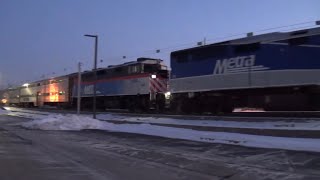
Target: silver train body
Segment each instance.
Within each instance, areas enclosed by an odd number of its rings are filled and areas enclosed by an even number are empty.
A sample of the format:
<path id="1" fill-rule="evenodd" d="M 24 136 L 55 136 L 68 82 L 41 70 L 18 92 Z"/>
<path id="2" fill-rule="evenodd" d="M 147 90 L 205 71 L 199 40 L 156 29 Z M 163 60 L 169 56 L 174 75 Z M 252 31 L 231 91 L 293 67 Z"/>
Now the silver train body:
<path id="1" fill-rule="evenodd" d="M 138 104 L 144 108 L 148 108 L 155 104 L 156 99 L 159 98 L 159 94 L 163 94 L 167 92 L 168 80 L 168 73 L 167 66 L 160 59 L 140 58 L 136 61 L 128 62 L 123 64 L 96 69 L 96 79 L 93 71 L 86 71 L 81 73 L 82 80 L 80 87 L 82 106 L 84 108 L 92 107 L 93 88 L 93 84 L 96 84 L 97 107 L 102 109 L 109 108 L 133 108 L 133 106 Z M 46 105 L 55 106 L 71 107 L 76 105 L 78 86 L 78 73 L 74 73 L 65 76 L 57 77 L 24 84 L 21 86 L 14 88 L 10 88 L 0 91 L 1 101 L 3 104 L 12 105 L 17 105 L 27 107 L 41 107 Z"/>
<path id="2" fill-rule="evenodd" d="M 15 105 L 19 105 L 27 107 L 36 106 L 42 106 L 47 104 L 50 105 L 55 104 L 53 105 L 61 104 L 69 102 L 69 77 L 58 77 L 54 78 L 25 84 L 23 86 L 12 89 L 3 90 L 2 101 L 6 104 Z"/>

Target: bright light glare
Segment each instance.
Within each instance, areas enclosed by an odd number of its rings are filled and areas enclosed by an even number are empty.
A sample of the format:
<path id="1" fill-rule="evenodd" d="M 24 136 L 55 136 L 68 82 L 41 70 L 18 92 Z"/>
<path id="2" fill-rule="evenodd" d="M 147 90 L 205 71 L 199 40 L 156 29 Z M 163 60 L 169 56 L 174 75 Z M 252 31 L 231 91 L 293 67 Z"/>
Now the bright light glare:
<path id="1" fill-rule="evenodd" d="M 30 85 L 27 83 L 26 83 L 21 86 L 27 87 Z"/>
<path id="2" fill-rule="evenodd" d="M 154 74 L 152 75 L 151 76 L 152 79 L 156 79 L 158 77 Z"/>
<path id="3" fill-rule="evenodd" d="M 172 92 L 167 92 L 164 94 L 166 99 L 170 99 L 171 93 Z"/>
<path id="4" fill-rule="evenodd" d="M 1 100 L 3 104 L 6 104 L 7 103 L 7 99 L 3 99 Z"/>
<path id="5" fill-rule="evenodd" d="M 244 107 L 242 108 L 236 108 L 232 111 L 235 112 L 241 112 L 239 113 L 244 112 L 264 112 L 266 111 L 262 108 L 256 108 Z"/>

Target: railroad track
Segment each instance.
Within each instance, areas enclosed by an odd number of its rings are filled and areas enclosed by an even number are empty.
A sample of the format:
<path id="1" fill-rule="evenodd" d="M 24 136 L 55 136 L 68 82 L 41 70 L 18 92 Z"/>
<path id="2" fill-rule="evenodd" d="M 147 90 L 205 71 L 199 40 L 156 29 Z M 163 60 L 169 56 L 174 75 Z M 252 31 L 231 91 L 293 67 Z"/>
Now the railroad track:
<path id="1" fill-rule="evenodd" d="M 220 114 L 211 114 L 207 113 L 199 114 L 181 114 L 165 113 L 167 112 L 162 113 L 152 112 L 153 111 L 147 112 L 130 112 L 126 109 L 106 109 L 108 110 L 103 110 L 97 111 L 98 114 L 112 112 L 110 113 L 115 113 L 128 115 L 135 116 L 148 116 L 153 115 L 151 116 L 168 117 L 177 117 L 175 118 L 184 117 L 182 118 L 188 117 L 204 119 L 213 119 L 221 117 L 238 117 L 243 118 L 241 117 L 247 118 L 254 117 L 261 118 L 265 117 L 294 118 L 315 118 L 320 120 L 320 111 L 271 111 L 257 112 L 253 111 L 249 112 L 236 112 Z M 17 107 L 20 109 L 36 111 L 52 112 L 63 113 L 74 113 L 77 111 L 74 109 L 68 109 L 46 108 L 23 108 Z M 93 112 L 90 110 L 85 110 L 80 112 L 82 113 L 80 114 L 90 114 Z"/>
<path id="2" fill-rule="evenodd" d="M 225 114 L 180 114 L 166 113 L 144 112 L 130 112 L 125 109 L 110 109 L 106 110 L 101 110 L 96 113 L 98 114 L 111 112 L 109 113 L 115 113 L 121 115 L 140 116 L 145 117 L 143 116 L 164 117 L 173 117 L 178 119 L 183 118 L 189 118 L 205 120 L 215 120 L 219 119 L 228 120 L 233 120 L 235 119 L 249 121 L 261 120 L 262 122 L 265 118 L 269 118 L 266 120 L 273 120 L 271 119 L 278 120 L 293 120 L 299 120 L 308 119 L 312 118 L 312 120 L 320 120 L 320 111 L 276 111 L 254 112 L 236 112 Z M 43 112 L 66 113 L 76 113 L 76 109 L 68 109 L 46 108 L 20 108 L 18 109 L 27 110 L 38 111 Z M 81 114 L 90 114 L 93 112 L 89 110 L 81 111 Z"/>

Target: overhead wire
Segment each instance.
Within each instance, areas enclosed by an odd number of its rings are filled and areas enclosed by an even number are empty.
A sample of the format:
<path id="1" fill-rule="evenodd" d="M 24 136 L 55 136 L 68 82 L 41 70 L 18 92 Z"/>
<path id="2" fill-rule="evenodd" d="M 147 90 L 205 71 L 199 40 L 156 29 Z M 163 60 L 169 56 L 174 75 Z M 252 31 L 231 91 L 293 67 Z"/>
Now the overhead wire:
<path id="1" fill-rule="evenodd" d="M 155 48 L 154 50 L 150 50 L 144 51 L 138 54 L 141 56 L 164 53 L 170 51 L 176 50 L 183 47 L 190 46 L 196 46 L 199 41 L 193 41 L 191 42 L 185 43 L 177 45 L 170 46 L 161 48 Z M 305 22 L 297 23 L 289 25 L 279 26 L 271 28 L 262 29 L 255 31 L 252 32 L 255 33 L 259 33 L 274 30 L 287 28 L 291 28 L 285 30 L 288 31 L 296 30 L 304 28 L 308 28 L 316 26 L 315 23 L 314 25 L 302 26 L 299 25 L 302 25 L 312 23 L 314 23 L 317 21 L 307 21 Z M 216 40 L 221 40 L 221 41 L 225 40 L 229 40 L 231 38 L 243 36 L 247 34 L 249 32 L 242 32 L 244 33 L 231 34 L 231 35 L 219 37 L 211 38 L 206 39 L 206 42 L 210 42 L 213 43 L 218 41 Z M 140 57 L 136 54 L 134 55 L 129 55 L 125 57 L 127 58 Z M 292 28 L 290 27 L 295 27 L 293 26 L 299 26 L 301 27 L 298 27 Z M 160 50 L 160 52 L 156 52 L 156 50 Z M 146 53 L 149 52 L 151 53 Z"/>

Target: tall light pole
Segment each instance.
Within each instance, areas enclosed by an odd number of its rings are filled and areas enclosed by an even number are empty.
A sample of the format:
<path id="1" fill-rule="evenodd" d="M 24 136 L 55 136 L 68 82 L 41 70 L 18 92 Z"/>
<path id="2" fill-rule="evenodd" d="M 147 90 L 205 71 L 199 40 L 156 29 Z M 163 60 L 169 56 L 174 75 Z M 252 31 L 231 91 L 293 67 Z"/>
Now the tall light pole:
<path id="1" fill-rule="evenodd" d="M 78 78 L 77 93 L 77 115 L 80 115 L 80 111 L 81 99 L 81 64 L 79 61 L 78 66 Z"/>
<path id="2" fill-rule="evenodd" d="M 87 34 L 83 36 L 95 38 L 95 42 L 94 55 L 94 67 L 93 69 L 94 75 L 93 92 L 93 118 L 96 119 L 96 86 L 97 76 L 96 72 L 97 68 L 97 55 L 98 51 L 97 53 L 98 45 L 98 35 L 90 35 Z"/>

